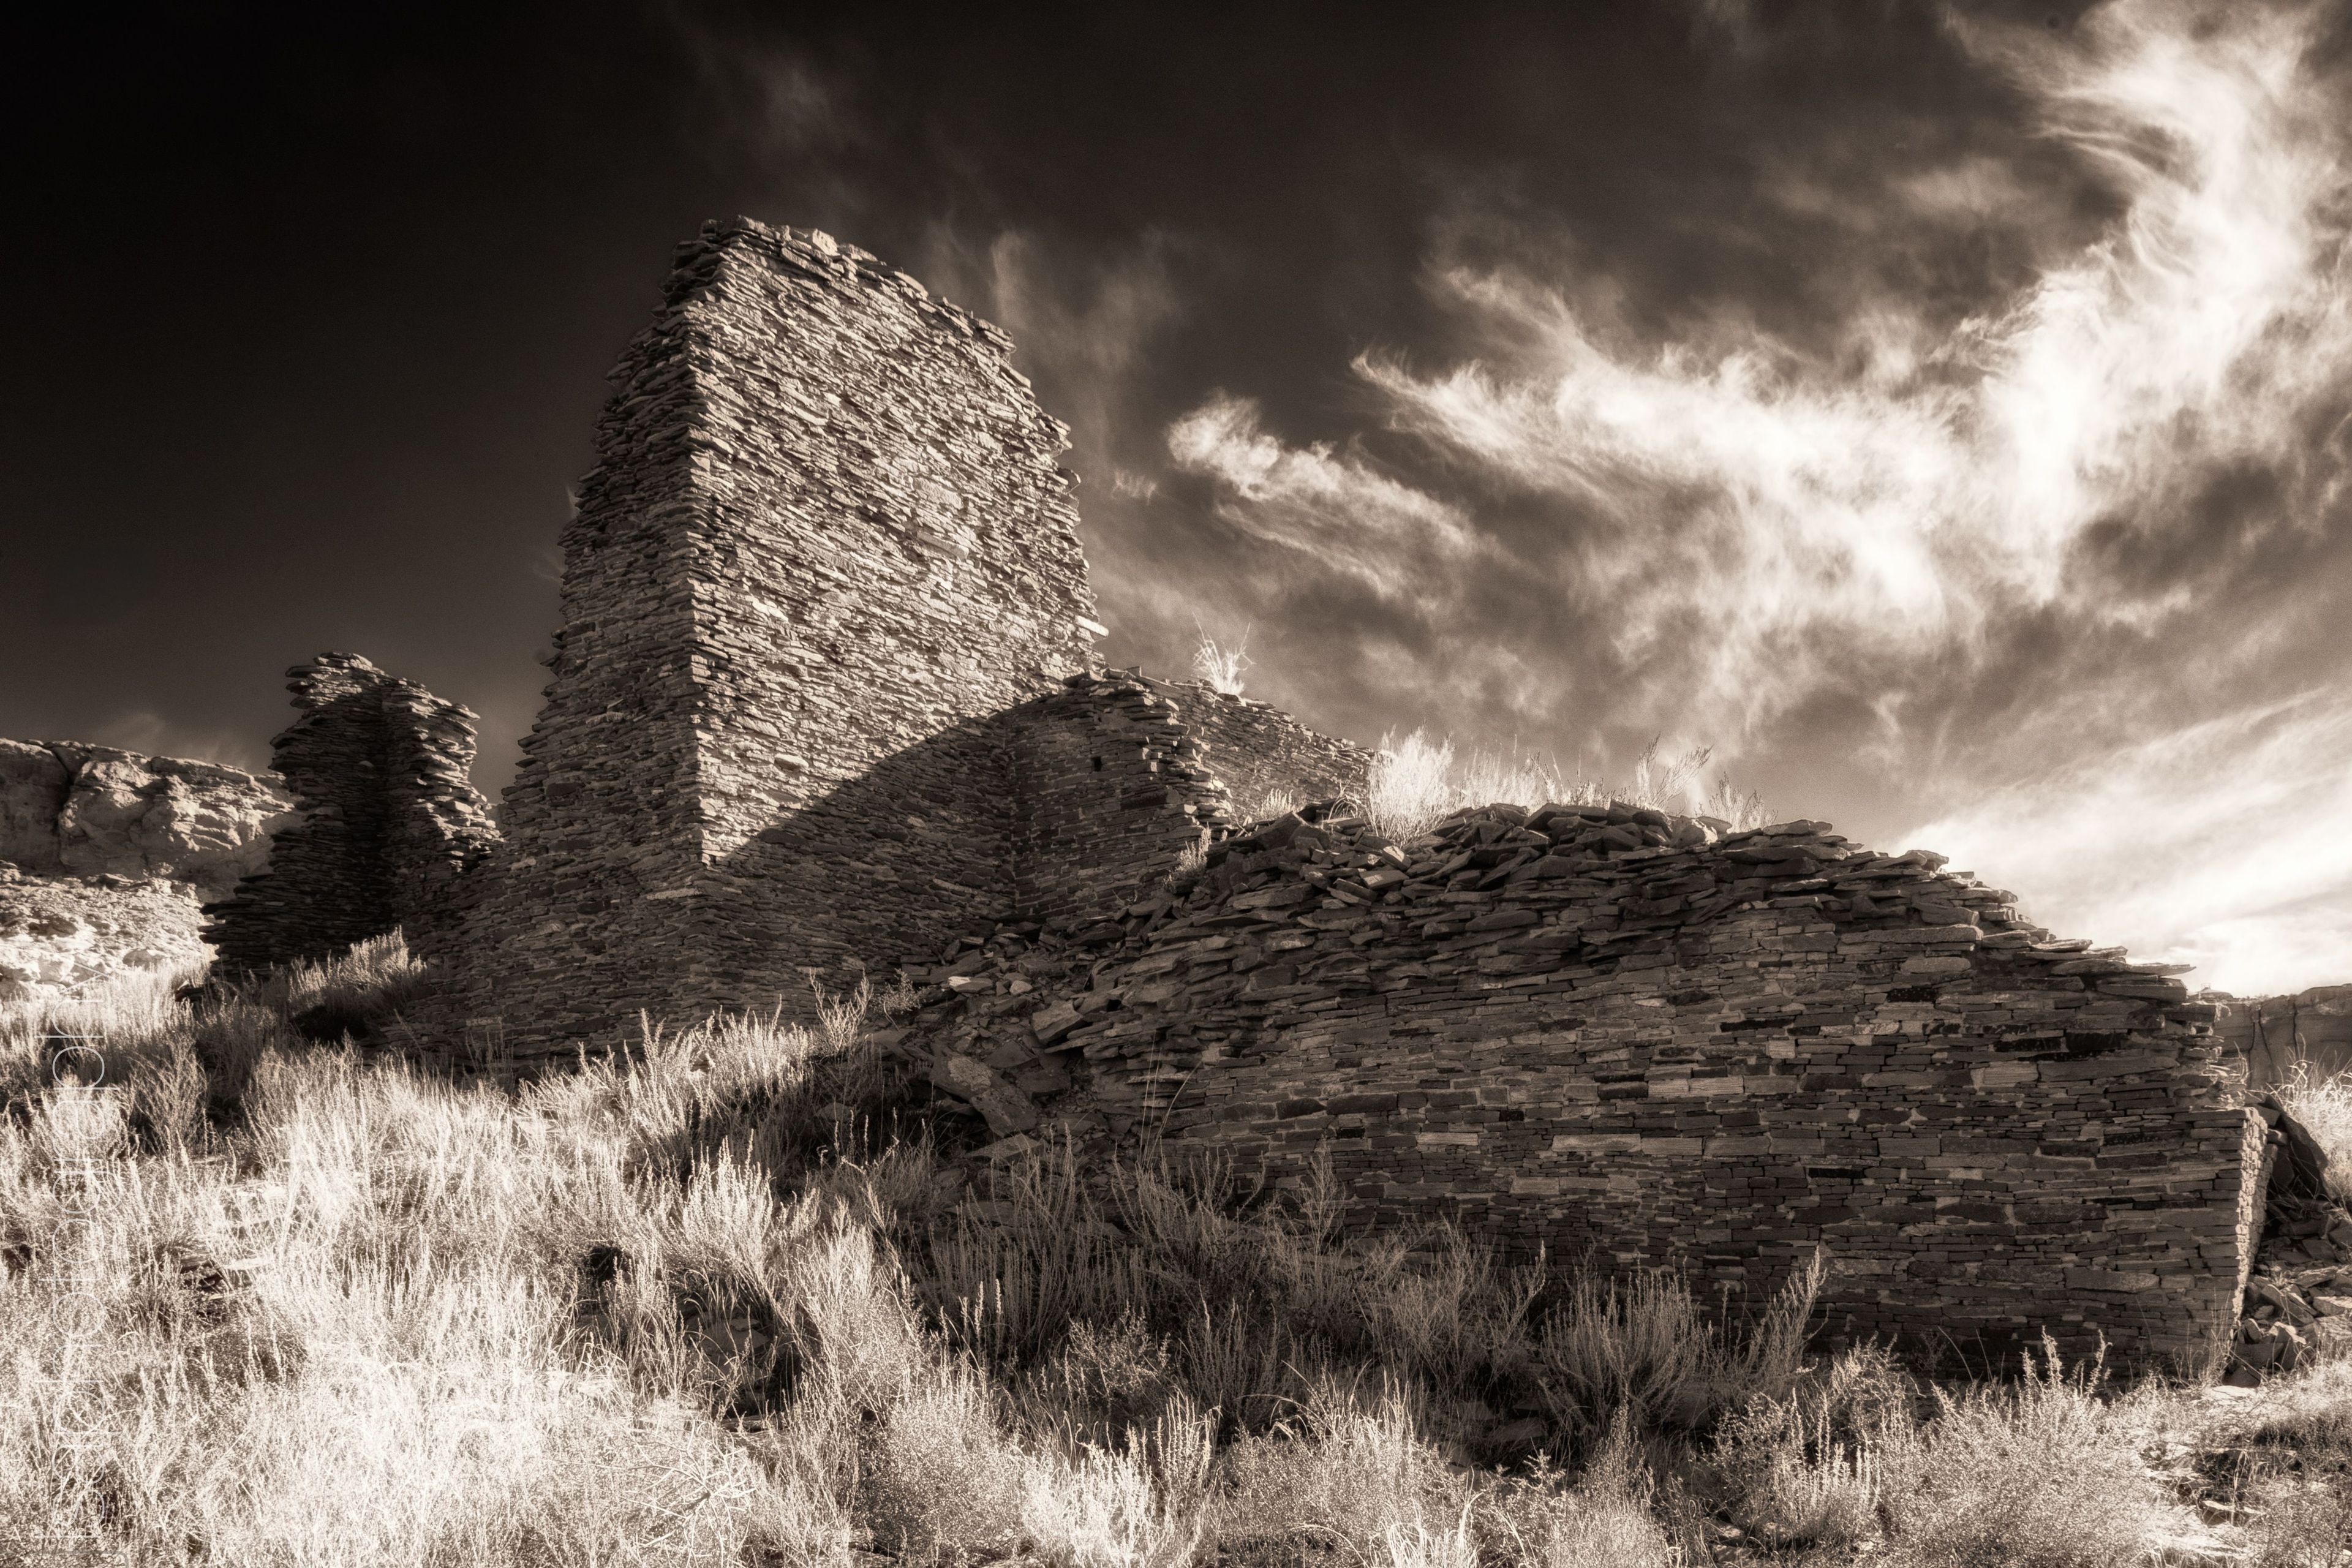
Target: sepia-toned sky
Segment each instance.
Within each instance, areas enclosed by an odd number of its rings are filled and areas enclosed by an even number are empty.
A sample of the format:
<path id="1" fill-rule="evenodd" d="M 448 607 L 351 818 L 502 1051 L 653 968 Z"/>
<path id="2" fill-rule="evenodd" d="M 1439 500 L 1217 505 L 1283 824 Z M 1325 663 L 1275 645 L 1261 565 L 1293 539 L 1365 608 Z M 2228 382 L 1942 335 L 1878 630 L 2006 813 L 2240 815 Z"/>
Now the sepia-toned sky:
<path id="1" fill-rule="evenodd" d="M 273 9 L 196 0 L 13 34 L 22 85 L 0 103 L 14 168 L 0 251 L 0 735 L 79 739 L 261 766 L 285 713 L 279 670 L 323 647 L 359 650 L 483 715 L 485 787 L 503 784 L 537 703 L 567 487 L 585 468 L 604 369 L 651 310 L 672 246 L 713 215 L 815 226 L 867 247 L 1012 331 L 1045 405 L 1073 426 L 1085 538 L 1116 661 L 1181 674 L 1198 627 L 1247 642 L 1249 691 L 1367 743 L 1415 730 L 1617 778 L 1646 744 L 1714 747 L 1709 774 L 1876 847 L 1942 849 L 2062 931 L 2200 965 L 2189 983 L 2260 993 L 2352 979 L 2352 28 L 2344 4 L 1622 4 L 1395 8 L 1089 6 L 1058 11 L 679 4 Z"/>

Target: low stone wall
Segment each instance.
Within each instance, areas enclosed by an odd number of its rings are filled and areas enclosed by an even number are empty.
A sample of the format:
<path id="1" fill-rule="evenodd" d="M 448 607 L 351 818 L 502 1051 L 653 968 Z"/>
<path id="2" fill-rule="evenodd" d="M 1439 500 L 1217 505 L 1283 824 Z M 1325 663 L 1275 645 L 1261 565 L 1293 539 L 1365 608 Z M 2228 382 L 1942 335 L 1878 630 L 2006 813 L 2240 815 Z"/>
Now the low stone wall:
<path id="1" fill-rule="evenodd" d="M 1023 921 L 1062 921 L 1089 911 L 1109 911 L 1166 877 L 1183 853 L 1235 826 L 1236 813 L 1274 795 L 1299 802 L 1361 793 L 1369 759 L 1352 743 L 1316 734 L 1267 705 L 1220 695 L 1202 684 L 1161 681 L 1129 670 L 1073 676 L 1059 694 L 1011 711 L 1002 721 L 1011 736 L 1015 819 L 1013 845 L 1015 897 Z"/>
<path id="2" fill-rule="evenodd" d="M 939 979 L 909 1043 L 1007 1135 L 1039 1119 L 1108 1148 L 1155 1134 L 1215 1145 L 1284 1184 L 1328 1157 L 1365 1226 L 1451 1220 L 1514 1250 L 1613 1268 L 1676 1263 L 1707 1289 L 1758 1301 L 1819 1246 L 1830 1254 L 1832 1336 L 1892 1335 L 1994 1360 L 2046 1329 L 2074 1350 L 2104 1334 L 2130 1363 L 2209 1352 L 2231 1331 L 2252 1237 L 2263 1126 L 2243 1108 L 2243 1066 L 2176 980 L 2026 923 L 2009 895 L 1945 871 L 1937 856 L 1878 856 L 1808 822 L 1719 838 L 1704 824 L 1621 807 L 1485 810 L 1407 846 L 1390 846 L 1353 823 L 1281 822 L 1220 847 L 1196 887 L 1136 901 L 1114 921 L 999 937 Z M 1019 1085 L 1070 1085 L 1024 1114 Z"/>
<path id="3" fill-rule="evenodd" d="M 467 779 L 476 747 L 472 714 L 355 655 L 331 652 L 287 671 L 298 719 L 272 741 L 277 771 L 297 800 L 296 812 L 277 829 L 266 868 L 243 879 L 228 900 L 210 907 L 209 936 L 224 971 L 257 971 L 295 959 L 324 955 L 400 926 L 426 947 L 453 915 L 453 884 L 498 841 L 487 805 Z"/>

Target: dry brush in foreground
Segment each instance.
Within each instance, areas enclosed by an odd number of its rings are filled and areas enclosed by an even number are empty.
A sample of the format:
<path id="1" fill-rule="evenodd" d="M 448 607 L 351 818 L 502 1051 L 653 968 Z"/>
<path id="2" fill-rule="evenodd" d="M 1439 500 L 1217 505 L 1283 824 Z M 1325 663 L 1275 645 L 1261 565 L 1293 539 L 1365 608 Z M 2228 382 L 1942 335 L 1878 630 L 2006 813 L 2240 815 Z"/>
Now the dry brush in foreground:
<path id="1" fill-rule="evenodd" d="M 2254 1395 L 2225 1476 L 2193 1442 L 2198 1398 L 2149 1386 L 2116 1398 L 2092 1370 L 2037 1360 L 2013 1385 L 1925 1392 L 1883 1353 L 1803 1356 L 1804 1283 L 1744 1324 L 1727 1324 L 1669 1273 L 1601 1278 L 1501 1266 L 1457 1236 L 1350 1237 L 1331 1192 L 1274 1205 L 1214 1168 L 1144 1166 L 1090 1182 L 1053 1160 L 973 1177 L 929 1142 L 907 1087 L 865 1048 L 854 1001 L 815 1030 L 728 1018 L 510 1096 L 444 1083 L 312 1038 L 396 1011 L 416 977 L 396 941 L 192 1006 L 153 995 L 6 1020 L 0 1039 L 0 1313 L 14 1329 L 0 1390 L 0 1539 L 88 1544 L 90 1561 L 271 1564 L 848 1563 L 860 1552 L 919 1562 L 1672 1564 L 1727 1557 L 1941 1564 L 2151 1562 L 2149 1541 L 2199 1531 L 2183 1496 L 2227 1494 L 2245 1519 L 2208 1538 L 2268 1563 L 2331 1562 L 2347 1511 L 2352 1379 L 2326 1366 Z M 52 1080 L 103 1063 L 96 1091 Z M 57 1057 L 56 1034 L 94 1036 L 90 1049 Z"/>

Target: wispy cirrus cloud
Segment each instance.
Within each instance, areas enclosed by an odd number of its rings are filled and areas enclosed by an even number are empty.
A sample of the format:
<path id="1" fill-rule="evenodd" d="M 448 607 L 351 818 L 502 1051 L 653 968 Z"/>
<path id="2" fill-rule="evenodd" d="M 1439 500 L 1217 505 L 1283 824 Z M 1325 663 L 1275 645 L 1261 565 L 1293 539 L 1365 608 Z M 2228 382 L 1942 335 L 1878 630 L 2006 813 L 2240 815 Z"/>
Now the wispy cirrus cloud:
<path id="1" fill-rule="evenodd" d="M 2329 784 L 2338 735 L 2297 692 L 2352 675 L 2352 656 L 2317 628 L 2352 615 L 2344 581 L 2346 411 L 2352 406 L 2352 210 L 2342 83 L 2315 56 L 2326 8 L 2116 0 L 2066 34 L 1954 20 L 1950 30 L 1979 68 L 2007 80 L 2049 137 L 2102 184 L 2116 215 L 2086 243 L 2048 258 L 2026 284 L 1953 323 L 1926 304 L 1857 288 L 1843 316 L 1801 344 L 1718 316 L 1663 334 L 1629 328 L 1539 257 L 1433 269 L 1430 288 L 1459 325 L 1462 353 L 1432 369 L 1373 350 L 1353 364 L 1379 419 L 1357 444 L 1286 445 L 1249 405 L 1220 395 L 1169 428 L 1174 464 L 1213 483 L 1226 521 L 1446 623 L 1452 659 L 1527 660 L 1530 642 L 1549 647 L 1588 727 L 1685 728 L 1736 751 L 1802 752 L 1828 700 L 1868 709 L 1874 734 L 1843 760 L 1923 782 L 1879 793 L 1879 827 L 1917 821 L 1933 801 L 1993 786 L 2020 847 L 2063 828 L 2070 888 L 2049 895 L 2069 913 L 2270 983 L 2318 968 L 2352 969 L 2352 923 L 2305 908 L 2331 865 L 2285 826 L 2319 820 L 2352 842 L 2352 806 Z M 2299 804 L 2228 835 L 2186 836 L 2161 876 L 2146 870 L 2141 822 L 2221 808 L 2192 759 L 2209 736 L 2261 734 L 2270 773 Z M 1857 233 L 1984 213 L 2019 176 L 1979 154 L 1843 197 L 1871 214 Z M 2135 772 L 2143 794 L 2084 814 L 2098 768 Z M 2212 913 L 2192 930 L 2135 902 L 2194 893 Z M 1988 842 L 1987 871 L 2060 861 Z M 1938 825 L 1965 838 L 1994 817 L 1946 813 Z"/>
<path id="2" fill-rule="evenodd" d="M 2039 921 L 2199 965 L 2197 983 L 2254 995 L 2352 975 L 2352 694 L 2317 690 L 2189 724 L 2015 782 L 1916 830 L 1915 837 L 2018 893 Z"/>

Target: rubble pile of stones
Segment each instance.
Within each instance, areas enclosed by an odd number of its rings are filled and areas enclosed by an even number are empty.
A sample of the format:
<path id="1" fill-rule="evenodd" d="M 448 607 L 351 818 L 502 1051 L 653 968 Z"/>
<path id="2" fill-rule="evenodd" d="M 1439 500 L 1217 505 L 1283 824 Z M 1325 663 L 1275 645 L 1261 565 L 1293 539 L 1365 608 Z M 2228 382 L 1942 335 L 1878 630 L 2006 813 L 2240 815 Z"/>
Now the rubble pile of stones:
<path id="1" fill-rule="evenodd" d="M 2250 1387 L 2268 1373 L 2293 1371 L 2316 1350 L 2352 1347 L 2352 1215 L 2333 1195 L 2327 1183 L 2327 1152 L 2268 1094 L 2256 1106 L 2268 1128 L 2263 1229 L 2247 1284 L 2226 1382 Z"/>

